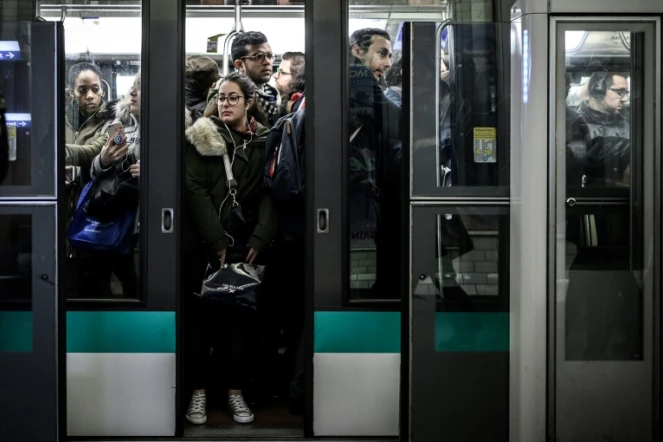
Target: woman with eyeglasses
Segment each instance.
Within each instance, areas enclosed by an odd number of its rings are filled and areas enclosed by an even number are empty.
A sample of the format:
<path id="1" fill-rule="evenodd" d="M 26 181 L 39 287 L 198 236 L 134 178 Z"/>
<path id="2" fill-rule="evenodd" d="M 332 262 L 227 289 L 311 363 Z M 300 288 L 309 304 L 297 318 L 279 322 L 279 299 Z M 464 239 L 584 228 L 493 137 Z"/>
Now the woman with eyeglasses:
<path id="1" fill-rule="evenodd" d="M 245 262 L 255 265 L 263 256 L 277 231 L 277 215 L 270 196 L 265 187 L 263 178 L 265 146 L 268 129 L 256 121 L 251 112 L 255 105 L 255 84 L 241 73 L 231 73 L 220 82 L 218 95 L 214 97 L 219 116 L 203 117 L 186 131 L 187 144 L 185 156 L 185 203 L 194 233 L 204 245 L 212 263 L 216 267 L 230 263 Z M 200 424 L 206 423 L 206 372 L 210 347 L 225 349 L 229 376 L 227 380 L 228 407 L 236 423 L 250 423 L 255 419 L 242 394 L 244 344 L 248 319 L 234 311 L 212 310 L 196 303 L 200 301 L 192 294 L 187 294 L 185 307 L 195 319 L 193 326 L 202 326 L 191 331 L 192 340 L 195 344 L 191 383 L 194 390 L 186 416 L 189 423 Z M 223 154 L 228 156 L 230 168 L 236 182 L 236 195 L 230 194 Z M 239 222 L 234 215 L 234 202 L 240 206 L 245 222 Z"/>

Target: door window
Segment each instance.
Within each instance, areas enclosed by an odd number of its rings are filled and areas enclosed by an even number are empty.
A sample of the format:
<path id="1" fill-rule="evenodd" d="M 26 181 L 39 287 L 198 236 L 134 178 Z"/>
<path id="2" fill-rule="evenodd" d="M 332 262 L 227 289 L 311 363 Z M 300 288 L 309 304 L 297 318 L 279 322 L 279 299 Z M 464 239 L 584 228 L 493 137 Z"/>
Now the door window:
<path id="1" fill-rule="evenodd" d="M 65 89 L 64 93 L 65 137 L 64 151 L 65 159 L 66 228 L 65 259 L 62 264 L 65 274 L 65 291 L 67 298 L 79 302 L 84 300 L 134 302 L 139 298 L 140 229 L 138 204 L 140 189 L 141 141 L 140 121 L 141 117 L 141 77 L 140 73 L 142 33 L 140 2 L 123 2 L 124 10 L 111 9 L 101 11 L 69 1 L 42 7 L 40 12 L 47 20 L 60 20 L 64 13 L 65 49 Z M 123 241 L 105 243 L 104 235 L 122 235 Z M 98 230 L 97 234 L 89 234 L 88 226 Z M 122 182 L 121 186 L 113 190 L 113 184 Z"/>
<path id="2" fill-rule="evenodd" d="M 660 236 L 654 226 L 658 206 L 654 181 L 655 170 L 654 75 L 656 62 L 653 26 L 647 23 L 618 23 L 557 23 L 556 62 L 556 183 L 555 300 L 554 304 L 555 364 L 555 430 L 557 441 L 571 441 L 580 438 L 622 440 L 651 440 L 653 345 L 652 299 L 656 264 L 653 258 Z"/>

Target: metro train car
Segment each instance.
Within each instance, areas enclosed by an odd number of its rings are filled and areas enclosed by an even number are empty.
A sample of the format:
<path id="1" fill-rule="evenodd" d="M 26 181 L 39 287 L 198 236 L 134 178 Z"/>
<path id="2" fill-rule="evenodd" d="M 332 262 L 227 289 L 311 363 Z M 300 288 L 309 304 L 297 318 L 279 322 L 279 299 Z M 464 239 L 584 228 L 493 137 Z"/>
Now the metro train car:
<path id="1" fill-rule="evenodd" d="M 661 439 L 662 316 L 661 157 L 661 24 L 663 5 L 645 0 L 596 4 L 581 0 L 98 0 L 33 0 L 30 11 L 0 12 L 0 91 L 7 107 L 4 116 L 6 175 L 0 182 L 0 441 L 210 440 L 595 441 L 653 441 Z M 272 114 L 255 111 L 273 109 L 278 116 L 304 115 L 300 144 L 304 174 L 301 207 L 279 205 L 269 182 L 270 156 L 260 156 L 259 190 L 273 201 L 280 223 L 256 267 L 265 271 L 254 312 L 221 311 L 202 303 L 203 260 L 217 261 L 191 200 L 191 151 L 212 164 L 194 142 L 193 131 L 207 121 L 228 132 L 227 147 L 235 152 L 222 173 L 233 170 L 235 156 L 245 155 L 258 132 L 250 123 L 252 117 L 265 129 L 264 148 L 281 135 Z M 72 231 L 81 220 L 97 229 L 111 229 L 118 218 L 98 220 L 85 204 L 116 144 L 108 129 L 119 122 L 130 149 L 116 162 L 133 177 L 131 240 L 121 252 L 85 248 Z M 204 103 L 199 115 L 190 110 L 192 57 L 214 78 L 200 92 Z M 213 112 L 246 99 L 246 136 Z M 233 104 L 221 87 L 238 70 L 258 88 L 253 100 L 240 88 Z M 220 180 L 227 197 L 212 212 L 219 222 L 233 183 Z M 238 392 L 251 419 L 240 416 L 232 399 Z M 301 220 L 301 240 L 292 241 L 289 223 Z M 294 75 L 306 86 L 291 99 Z M 213 189 L 203 189 L 203 199 L 214 204 Z M 236 42 L 249 35 L 254 39 L 238 51 Z"/>

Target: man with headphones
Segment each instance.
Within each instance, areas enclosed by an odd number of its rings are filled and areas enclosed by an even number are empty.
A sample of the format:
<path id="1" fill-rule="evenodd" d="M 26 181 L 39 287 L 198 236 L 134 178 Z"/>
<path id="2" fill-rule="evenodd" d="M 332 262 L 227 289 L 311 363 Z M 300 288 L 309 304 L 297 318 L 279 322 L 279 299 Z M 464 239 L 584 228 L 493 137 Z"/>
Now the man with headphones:
<path id="1" fill-rule="evenodd" d="M 627 74 L 602 71 L 592 73 L 587 86 L 587 97 L 574 112 L 567 112 L 567 184 L 571 187 L 585 187 L 589 185 L 623 185 L 630 161 L 630 115 L 627 106 L 629 95 Z"/>
<path id="2" fill-rule="evenodd" d="M 628 81 L 625 74 L 606 72 L 596 72 L 591 75 L 588 85 L 588 91 L 589 97 L 587 101 L 582 103 L 579 108 L 579 113 L 585 121 L 590 139 L 600 136 L 613 136 L 625 138 L 630 138 L 630 127 L 626 105 L 629 99 Z"/>

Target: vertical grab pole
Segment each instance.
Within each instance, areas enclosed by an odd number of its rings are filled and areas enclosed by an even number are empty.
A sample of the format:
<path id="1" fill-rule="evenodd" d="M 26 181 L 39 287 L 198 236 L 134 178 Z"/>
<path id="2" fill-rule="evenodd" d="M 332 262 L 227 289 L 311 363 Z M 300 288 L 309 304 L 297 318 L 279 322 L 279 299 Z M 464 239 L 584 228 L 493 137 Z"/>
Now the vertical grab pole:
<path id="1" fill-rule="evenodd" d="M 241 32 L 244 32 L 244 29 L 241 17 L 241 5 L 240 0 L 235 0 L 234 17 L 234 22 L 233 27 L 230 32 L 226 37 L 224 42 L 223 59 L 223 64 L 222 71 L 224 77 L 228 75 L 229 71 L 230 53 L 230 43 L 235 36 Z"/>

